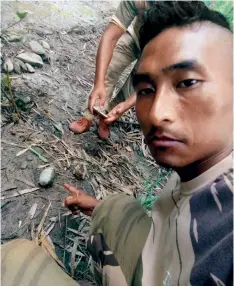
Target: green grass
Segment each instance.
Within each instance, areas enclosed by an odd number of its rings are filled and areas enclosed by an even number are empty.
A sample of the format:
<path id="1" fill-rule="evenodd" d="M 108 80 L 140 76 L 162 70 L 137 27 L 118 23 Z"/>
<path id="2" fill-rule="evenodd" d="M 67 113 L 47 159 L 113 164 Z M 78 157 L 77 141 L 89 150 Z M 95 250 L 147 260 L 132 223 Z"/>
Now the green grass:
<path id="1" fill-rule="evenodd" d="M 210 1 L 204 0 L 205 4 L 211 9 L 222 13 L 227 19 L 231 25 L 232 32 L 233 30 L 233 1 Z"/>
<path id="2" fill-rule="evenodd" d="M 160 174 L 159 175 L 156 179 L 150 178 L 146 179 L 145 183 L 144 184 L 144 193 L 140 195 L 137 199 L 146 210 L 149 211 L 151 210 L 154 203 L 159 197 L 160 196 L 160 192 L 157 192 L 156 189 L 158 188 L 162 189 L 162 185 L 164 185 L 165 184 L 168 177 L 170 176 L 171 172 L 170 170 L 161 170 Z"/>

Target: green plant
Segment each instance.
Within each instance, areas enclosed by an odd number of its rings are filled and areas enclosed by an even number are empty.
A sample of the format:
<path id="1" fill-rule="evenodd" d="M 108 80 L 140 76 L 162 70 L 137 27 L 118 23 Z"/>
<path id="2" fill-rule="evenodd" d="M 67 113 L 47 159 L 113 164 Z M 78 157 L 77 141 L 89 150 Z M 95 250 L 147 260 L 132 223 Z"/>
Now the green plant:
<path id="1" fill-rule="evenodd" d="M 27 12 L 17 12 L 16 15 L 20 18 L 18 19 L 22 20 L 27 16 Z"/>
<path id="2" fill-rule="evenodd" d="M 1 35 L 0 37 L 6 40 L 4 36 L 2 35 L 6 34 L 7 30 L 12 27 L 18 24 L 24 19 L 25 19 L 28 13 L 29 12 L 16 12 L 16 16 L 20 19 L 16 22 L 15 22 L 11 25 L 2 30 L 1 31 Z"/>
<path id="3" fill-rule="evenodd" d="M 160 175 L 156 180 L 155 180 L 148 179 L 145 181 L 144 188 L 145 193 L 144 193 L 138 197 L 138 200 L 145 209 L 149 211 L 151 210 L 154 203 L 157 200 L 159 196 L 160 195 L 155 193 L 156 188 L 165 181 L 166 177 L 169 173 L 168 173 Z"/>
<path id="4" fill-rule="evenodd" d="M 210 1 L 204 0 L 205 4 L 210 8 L 219 12 L 220 12 L 225 15 L 227 19 L 231 25 L 231 29 L 233 30 L 233 1 L 224 1 L 226 0 L 218 1 Z"/>
<path id="5" fill-rule="evenodd" d="M 20 114 L 18 112 L 17 106 L 15 102 L 13 92 L 12 93 L 11 79 L 9 75 L 9 73 L 7 70 L 7 75 L 1 79 L 1 90 L 4 96 L 8 99 L 9 103 L 5 104 L 6 103 L 0 103 L 1 107 L 14 107 L 12 108 L 16 111 L 15 112 L 12 116 L 14 122 L 18 122 L 20 118 Z M 10 97 L 8 97 L 7 92 L 6 94 L 5 90 L 7 87 Z"/>

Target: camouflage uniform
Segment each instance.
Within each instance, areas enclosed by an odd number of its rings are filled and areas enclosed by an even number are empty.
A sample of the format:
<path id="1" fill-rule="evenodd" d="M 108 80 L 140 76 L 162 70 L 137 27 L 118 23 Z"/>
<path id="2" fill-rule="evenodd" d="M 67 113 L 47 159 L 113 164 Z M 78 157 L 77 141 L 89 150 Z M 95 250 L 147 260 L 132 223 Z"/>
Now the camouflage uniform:
<path id="1" fill-rule="evenodd" d="M 96 207 L 92 217 L 91 237 L 88 248 L 93 258 L 96 280 L 101 285 L 146 285 L 150 286 L 173 285 L 233 285 L 233 179 L 232 154 L 190 182 L 181 183 L 178 176 L 174 173 L 162 192 L 161 196 L 155 203 L 152 209 L 152 218 L 150 218 L 134 198 L 126 195 L 114 195 L 109 197 Z"/>
<path id="2" fill-rule="evenodd" d="M 196 178 L 188 182 L 180 183 L 177 175 L 173 174 L 164 189 L 161 196 L 155 203 L 152 209 L 152 218 L 149 217 L 136 199 L 130 196 L 122 194 L 114 195 L 107 198 L 96 207 L 92 216 L 91 234 L 88 246 L 89 251 L 93 258 L 94 275 L 97 283 L 104 286 L 111 285 L 146 285 L 150 286 L 161 285 L 233 285 L 233 179 L 232 154 Z M 27 240 L 19 239 L 3 245 L 1 251 L 1 285 L 27 285 L 73 286 L 78 284 L 66 274 L 44 250 L 33 242 Z"/>

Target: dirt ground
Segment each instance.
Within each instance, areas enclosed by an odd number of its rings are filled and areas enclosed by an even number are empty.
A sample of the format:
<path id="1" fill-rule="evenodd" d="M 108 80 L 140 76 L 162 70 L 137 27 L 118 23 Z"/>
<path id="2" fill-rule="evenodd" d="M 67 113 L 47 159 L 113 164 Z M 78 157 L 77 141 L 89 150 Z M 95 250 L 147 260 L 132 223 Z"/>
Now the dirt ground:
<path id="1" fill-rule="evenodd" d="M 136 122 L 134 111 L 130 112 L 111 128 L 111 139 L 105 142 L 97 137 L 97 125 L 93 125 L 90 131 L 81 135 L 75 135 L 69 131 L 68 127 L 70 122 L 80 117 L 86 105 L 86 101 L 93 83 L 95 67 L 95 56 L 101 35 L 118 4 L 118 1 L 49 1 L 21 2 L 1 1 L 2 29 L 6 28 L 16 21 L 16 11 L 27 11 L 28 15 L 22 22 L 14 26 L 11 30 L 21 35 L 23 40 L 19 42 L 11 42 L 1 41 L 1 52 L 3 59 L 7 57 L 13 58 L 22 50 L 28 50 L 27 40 L 46 40 L 50 46 L 50 60 L 41 68 L 36 68 L 36 72 L 32 74 L 27 73 L 17 74 L 11 73 L 12 83 L 12 89 L 15 99 L 30 96 L 30 102 L 24 109 L 18 108 L 21 117 L 18 123 L 13 123 L 13 108 L 2 108 L 1 133 L 1 225 L 1 242 L 4 243 L 12 239 L 20 237 L 37 240 L 44 234 L 60 259 L 65 265 L 67 272 L 77 280 L 87 280 L 92 283 L 92 277 L 90 271 L 90 259 L 85 249 L 89 228 L 90 219 L 84 215 L 73 216 L 62 206 L 62 202 L 67 193 L 63 187 L 63 183 L 69 183 L 100 199 L 110 194 L 124 192 L 139 197 L 143 193 L 149 192 L 149 182 L 154 182 L 157 177 L 157 183 L 153 185 L 153 194 L 157 194 L 163 184 L 158 179 L 165 179 L 163 170 L 159 169 L 150 156 L 142 141 L 142 135 Z M 56 178 L 52 186 L 48 188 L 41 188 L 38 183 L 41 171 L 48 166 L 54 166 L 56 170 Z M 77 242 L 75 238 L 79 239 L 75 259 L 71 260 L 72 248 Z M 20 196 L 21 190 L 30 189 L 29 193 Z M 76 178 L 73 173 L 75 167 L 80 172 Z M 7 101 L 2 91 L 1 102 Z M 43 157 L 40 157 L 31 151 L 30 147 Z M 35 186 L 39 189 L 34 191 Z"/>

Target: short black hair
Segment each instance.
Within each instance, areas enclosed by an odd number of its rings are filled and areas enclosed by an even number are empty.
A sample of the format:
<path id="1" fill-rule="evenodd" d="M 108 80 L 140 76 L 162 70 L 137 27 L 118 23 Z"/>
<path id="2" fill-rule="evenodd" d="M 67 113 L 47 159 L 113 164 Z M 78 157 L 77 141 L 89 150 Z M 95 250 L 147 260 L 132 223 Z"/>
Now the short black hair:
<path id="1" fill-rule="evenodd" d="M 206 6 L 204 2 L 200 1 L 154 1 L 153 7 L 146 10 L 144 14 L 142 19 L 142 23 L 140 31 L 140 46 L 142 51 L 146 44 L 164 30 L 171 27 L 179 27 L 189 25 L 195 22 L 209 21 L 218 25 L 231 31 L 231 28 L 229 23 L 225 16 L 219 12 L 211 10 Z"/>

